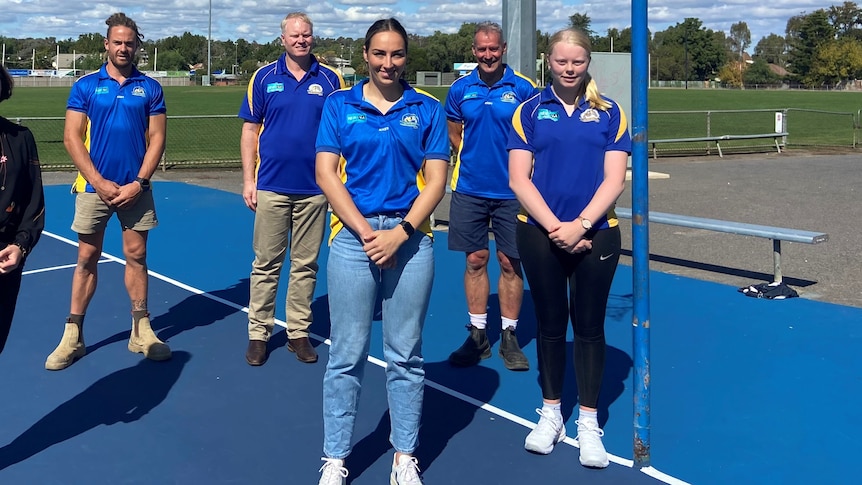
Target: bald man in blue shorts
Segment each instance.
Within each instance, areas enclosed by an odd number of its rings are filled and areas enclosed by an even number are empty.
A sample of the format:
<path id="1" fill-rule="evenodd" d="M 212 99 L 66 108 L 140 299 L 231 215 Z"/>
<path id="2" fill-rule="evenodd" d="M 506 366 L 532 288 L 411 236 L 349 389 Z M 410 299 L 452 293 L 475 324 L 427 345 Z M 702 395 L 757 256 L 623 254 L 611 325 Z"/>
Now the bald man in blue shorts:
<path id="1" fill-rule="evenodd" d="M 490 258 L 488 231 L 493 231 L 497 258 L 501 271 L 498 288 L 502 325 L 499 352 L 509 370 L 528 370 L 530 364 L 521 350 L 515 334 L 523 295 L 523 279 L 515 237 L 516 219 L 520 206 L 508 184 L 508 157 L 506 143 L 513 113 L 520 103 L 538 93 L 535 83 L 501 62 L 506 49 L 501 27 L 494 22 L 482 22 L 476 28 L 472 50 L 478 65 L 472 73 L 455 81 L 449 90 L 445 106 L 451 145 L 458 151 L 458 159 L 451 182 L 452 194 L 449 225 L 449 249 L 466 253 L 466 267 L 464 281 L 469 317 L 468 336 L 463 345 L 450 355 L 449 362 L 456 367 L 472 366 L 491 356 L 490 343 L 486 333 L 487 313 L 490 285 L 487 266 Z"/>

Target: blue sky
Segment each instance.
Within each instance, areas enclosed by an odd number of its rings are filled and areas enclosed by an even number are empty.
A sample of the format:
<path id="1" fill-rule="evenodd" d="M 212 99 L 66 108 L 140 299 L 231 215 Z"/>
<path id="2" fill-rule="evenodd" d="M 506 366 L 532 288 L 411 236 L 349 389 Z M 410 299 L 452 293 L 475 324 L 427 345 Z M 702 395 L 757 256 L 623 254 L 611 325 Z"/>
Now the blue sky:
<path id="1" fill-rule="evenodd" d="M 212 0 L 212 38 L 222 40 L 242 38 L 250 41 L 267 42 L 277 37 L 281 18 L 290 11 L 303 10 L 310 15 L 315 25 L 315 34 L 326 37 L 362 37 L 370 24 L 377 19 L 392 16 L 400 19 L 410 33 L 429 35 L 435 31 L 454 32 L 465 22 L 489 20 L 502 21 L 502 0 L 475 0 L 460 2 L 448 0 L 318 0 L 313 2 L 290 0 Z M 105 32 L 104 20 L 113 12 L 122 11 L 134 19 L 147 39 L 157 39 L 186 32 L 208 36 L 210 0 L 102 1 L 60 0 L 0 0 L 0 35 L 17 38 L 36 37 L 77 38 L 81 33 Z M 649 27 L 654 32 L 683 21 L 687 17 L 700 18 L 706 28 L 728 32 L 732 24 L 745 20 L 752 33 L 752 48 L 762 36 L 772 33 L 783 35 L 787 20 L 792 16 L 843 3 L 843 1 L 815 0 L 774 0 L 766 4 L 749 0 L 653 0 L 648 3 Z M 545 32 L 553 32 L 567 25 L 569 15 L 583 12 L 591 17 L 593 31 L 604 33 L 609 28 L 624 28 L 631 25 L 631 0 L 537 0 L 537 28 Z"/>

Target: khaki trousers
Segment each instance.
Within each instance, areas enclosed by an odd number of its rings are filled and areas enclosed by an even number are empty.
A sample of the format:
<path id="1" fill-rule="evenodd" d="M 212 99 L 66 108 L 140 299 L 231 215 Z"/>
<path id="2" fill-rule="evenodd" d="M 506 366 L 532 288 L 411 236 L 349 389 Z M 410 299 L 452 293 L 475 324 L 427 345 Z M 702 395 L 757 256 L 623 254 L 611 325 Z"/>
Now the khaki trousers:
<path id="1" fill-rule="evenodd" d="M 255 257 L 250 278 L 249 323 L 248 328 L 249 340 L 268 341 L 273 331 L 275 314 L 275 302 L 281 270 L 289 247 L 290 267 L 286 304 L 286 318 L 288 339 L 308 337 L 308 330 L 313 320 L 311 307 L 319 266 L 317 261 L 324 235 L 328 205 L 324 195 L 284 195 L 266 191 L 257 191 L 258 203 L 255 216 L 253 243 Z"/>

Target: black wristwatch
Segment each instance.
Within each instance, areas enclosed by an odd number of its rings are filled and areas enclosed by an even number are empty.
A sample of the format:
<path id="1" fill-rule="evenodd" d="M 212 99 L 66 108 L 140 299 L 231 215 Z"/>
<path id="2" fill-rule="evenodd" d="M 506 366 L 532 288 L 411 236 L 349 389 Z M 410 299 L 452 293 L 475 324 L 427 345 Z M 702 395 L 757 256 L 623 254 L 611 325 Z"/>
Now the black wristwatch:
<path id="1" fill-rule="evenodd" d="M 144 178 L 140 177 L 136 177 L 135 181 L 139 183 L 141 187 L 143 192 L 149 191 L 151 188 L 151 184 L 149 179 Z"/>
<path id="2" fill-rule="evenodd" d="M 414 234 L 415 230 L 411 223 L 405 220 L 402 220 L 399 224 L 402 228 L 409 238 Z"/>
<path id="3" fill-rule="evenodd" d="M 21 243 L 17 242 L 12 242 L 11 245 L 13 245 L 17 246 L 21 250 L 22 256 L 22 257 L 26 257 L 28 253 L 28 252 L 27 248 Z"/>

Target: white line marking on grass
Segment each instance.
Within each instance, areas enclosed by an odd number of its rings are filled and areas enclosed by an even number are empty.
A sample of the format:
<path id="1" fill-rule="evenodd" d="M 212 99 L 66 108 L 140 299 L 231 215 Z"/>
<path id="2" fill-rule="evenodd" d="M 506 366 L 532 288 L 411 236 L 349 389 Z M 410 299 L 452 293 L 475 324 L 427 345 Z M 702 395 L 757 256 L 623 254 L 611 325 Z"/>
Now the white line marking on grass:
<path id="1" fill-rule="evenodd" d="M 537 424 L 488 403 L 483 402 L 438 383 L 425 379 L 425 385 L 448 395 L 527 428 L 534 429 Z M 149 275 L 197 295 L 201 296 L 248 314 L 248 308 L 216 296 L 173 279 L 151 270 L 148 270 Z M 659 471 L 652 467 L 645 467 L 638 470 L 647 475 L 670 485 L 688 485 L 686 482 Z M 630 468 L 634 467 L 633 460 L 626 459 L 609 453 L 609 461 Z M 44 234 L 77 247 L 77 242 L 48 232 L 42 232 Z M 387 363 L 383 360 L 369 355 L 367 361 L 385 369 Z M 309 336 L 331 347 L 331 340 L 309 332 Z M 107 253 L 103 252 L 102 257 L 125 265 L 125 261 Z M 574 447 L 578 447 L 577 441 L 571 437 L 566 437 L 562 442 Z M 286 328 L 286 323 L 276 318 L 275 323 Z"/>

